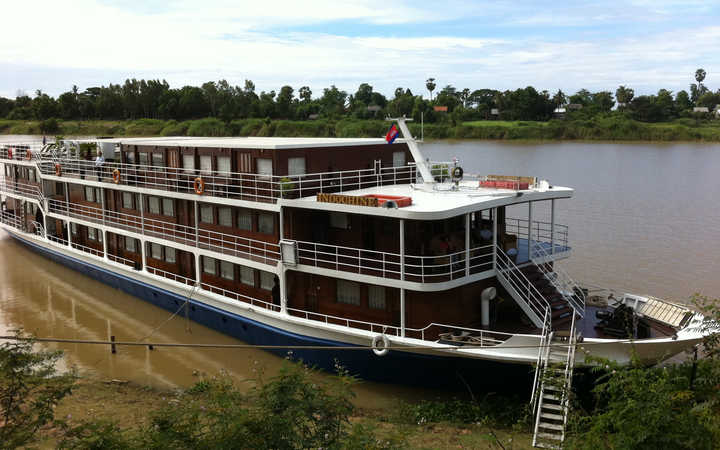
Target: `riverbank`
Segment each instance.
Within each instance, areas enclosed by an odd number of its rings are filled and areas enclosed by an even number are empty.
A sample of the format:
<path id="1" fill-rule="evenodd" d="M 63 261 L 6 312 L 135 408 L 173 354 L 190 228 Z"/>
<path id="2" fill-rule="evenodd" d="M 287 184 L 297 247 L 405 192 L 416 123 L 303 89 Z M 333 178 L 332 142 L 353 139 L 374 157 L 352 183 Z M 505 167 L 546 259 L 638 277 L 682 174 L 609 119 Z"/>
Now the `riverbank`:
<path id="1" fill-rule="evenodd" d="M 212 118 L 178 122 L 174 120 L 143 119 L 123 121 L 67 121 L 51 119 L 43 121 L 0 120 L 0 134 L 34 135 L 93 136 L 263 136 L 288 137 L 383 137 L 389 124 L 381 120 L 328 120 L 300 121 L 257 119 L 234 120 L 228 123 Z M 422 133 L 426 139 L 561 140 L 640 141 L 661 142 L 682 141 L 720 142 L 720 121 L 686 118 L 664 123 L 648 123 L 631 120 L 621 116 L 613 115 L 582 120 L 553 120 L 546 122 L 516 121 L 484 121 L 466 122 L 454 125 L 450 122 L 438 124 L 425 124 Z M 421 125 L 413 122 L 410 127 L 413 134 L 419 137 L 421 133 Z"/>

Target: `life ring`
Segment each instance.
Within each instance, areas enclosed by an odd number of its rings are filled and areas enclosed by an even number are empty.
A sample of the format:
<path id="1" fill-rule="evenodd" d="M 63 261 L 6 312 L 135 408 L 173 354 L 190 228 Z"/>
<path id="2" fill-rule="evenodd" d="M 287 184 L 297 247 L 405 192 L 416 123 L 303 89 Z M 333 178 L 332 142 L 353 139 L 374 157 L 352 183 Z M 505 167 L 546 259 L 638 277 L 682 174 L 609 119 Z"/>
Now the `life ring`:
<path id="1" fill-rule="evenodd" d="M 382 334 L 377 334 L 379 335 L 374 336 L 372 340 L 372 349 L 374 353 L 378 356 L 386 356 L 389 352 L 390 342 L 386 335 Z"/>
<path id="2" fill-rule="evenodd" d="M 26 150 L 25 159 L 29 161 L 32 157 L 32 153 L 30 149 Z"/>
<path id="3" fill-rule="evenodd" d="M 112 171 L 113 181 L 115 184 L 119 184 L 121 178 L 121 174 L 118 168 Z"/>
<path id="4" fill-rule="evenodd" d="M 205 185 L 204 180 L 200 177 L 198 177 L 194 179 L 194 190 L 196 194 L 201 195 L 203 194 Z"/>
<path id="5" fill-rule="evenodd" d="M 462 168 L 463 167 L 455 167 L 452 171 L 452 177 L 456 179 L 462 179 L 464 172 Z"/>
<path id="6" fill-rule="evenodd" d="M 61 164 L 57 163 L 56 163 L 54 167 L 55 171 L 55 175 L 59 177 L 61 176 L 62 172 L 62 168 Z"/>

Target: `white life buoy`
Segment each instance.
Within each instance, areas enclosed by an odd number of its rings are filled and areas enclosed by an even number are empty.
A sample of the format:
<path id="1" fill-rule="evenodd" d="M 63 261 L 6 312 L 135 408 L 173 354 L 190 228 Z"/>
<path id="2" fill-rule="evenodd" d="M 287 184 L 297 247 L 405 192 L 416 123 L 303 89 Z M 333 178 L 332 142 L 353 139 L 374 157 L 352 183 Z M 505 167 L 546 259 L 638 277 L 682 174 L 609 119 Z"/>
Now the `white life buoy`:
<path id="1" fill-rule="evenodd" d="M 389 352 L 390 342 L 386 335 L 380 334 L 373 337 L 372 342 L 372 349 L 374 353 L 378 356 L 386 356 Z"/>

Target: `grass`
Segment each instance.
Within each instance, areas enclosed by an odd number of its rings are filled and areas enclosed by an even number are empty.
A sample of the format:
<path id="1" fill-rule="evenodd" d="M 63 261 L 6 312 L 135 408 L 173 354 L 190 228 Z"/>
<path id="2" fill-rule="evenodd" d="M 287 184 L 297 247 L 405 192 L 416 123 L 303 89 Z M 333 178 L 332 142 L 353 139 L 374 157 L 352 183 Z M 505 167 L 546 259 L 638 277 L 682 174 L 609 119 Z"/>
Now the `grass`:
<path id="1" fill-rule="evenodd" d="M 533 126 L 547 126 L 549 122 L 531 121 L 514 121 L 492 120 L 482 120 L 480 121 L 475 121 L 465 122 L 462 124 L 463 126 L 484 127 L 510 127 Z"/>

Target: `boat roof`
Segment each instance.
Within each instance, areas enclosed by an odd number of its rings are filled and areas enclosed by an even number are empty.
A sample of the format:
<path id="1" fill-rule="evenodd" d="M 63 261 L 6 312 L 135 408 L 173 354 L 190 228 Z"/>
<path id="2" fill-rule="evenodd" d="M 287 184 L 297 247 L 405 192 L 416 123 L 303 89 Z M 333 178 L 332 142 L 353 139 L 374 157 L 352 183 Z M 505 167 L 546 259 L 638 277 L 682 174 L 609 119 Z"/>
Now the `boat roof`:
<path id="1" fill-rule="evenodd" d="M 126 138 L 109 138 L 80 141 L 97 142 L 104 142 L 117 144 L 151 146 L 174 147 L 234 148 L 251 149 L 289 149 L 358 146 L 387 144 L 384 138 L 339 138 L 275 137 L 181 137 L 148 137 Z M 395 143 L 404 143 L 403 139 L 397 139 Z"/>
<path id="2" fill-rule="evenodd" d="M 468 181 L 459 183 L 457 190 L 451 189 L 455 184 L 447 183 L 427 185 L 417 184 L 404 184 L 375 187 L 343 192 L 342 195 L 357 196 L 371 195 L 410 197 L 413 201 L 410 206 L 395 208 L 374 207 L 324 202 L 318 201 L 316 195 L 297 199 L 280 199 L 284 206 L 371 215 L 376 215 L 424 220 L 438 220 L 484 209 L 519 203 L 572 197 L 574 190 L 568 187 L 551 186 L 545 189 L 538 188 L 523 190 L 499 189 L 479 187 L 477 181 Z"/>

